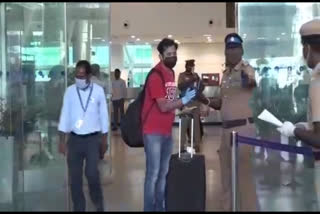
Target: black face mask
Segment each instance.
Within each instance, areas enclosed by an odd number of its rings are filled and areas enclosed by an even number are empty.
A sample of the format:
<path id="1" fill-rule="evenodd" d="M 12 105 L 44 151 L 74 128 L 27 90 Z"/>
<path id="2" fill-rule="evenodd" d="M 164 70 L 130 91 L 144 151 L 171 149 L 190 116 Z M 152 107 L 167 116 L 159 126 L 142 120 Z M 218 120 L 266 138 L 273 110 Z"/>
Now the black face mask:
<path id="1" fill-rule="evenodd" d="M 172 69 L 174 67 L 175 67 L 177 61 L 177 57 L 175 56 L 171 56 L 173 57 L 168 57 L 163 60 L 164 65 L 169 68 Z"/>

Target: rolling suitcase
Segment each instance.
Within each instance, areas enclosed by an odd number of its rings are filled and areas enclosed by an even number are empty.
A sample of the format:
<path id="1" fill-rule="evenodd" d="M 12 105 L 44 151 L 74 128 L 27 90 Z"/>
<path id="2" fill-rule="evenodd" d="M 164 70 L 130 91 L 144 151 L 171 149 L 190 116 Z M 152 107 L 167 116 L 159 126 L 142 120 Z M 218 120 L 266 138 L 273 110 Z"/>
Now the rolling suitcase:
<path id="1" fill-rule="evenodd" d="M 179 119 L 179 150 L 178 154 L 174 154 L 171 156 L 168 174 L 166 184 L 166 211 L 205 211 L 206 197 L 206 185 L 205 164 L 205 160 L 204 155 L 194 154 L 191 150 L 191 154 L 187 153 L 180 153 L 181 143 L 181 116 L 191 116 L 189 115 L 181 115 Z M 192 117 L 191 124 L 191 147 L 193 151 L 193 141 L 194 121 Z"/>

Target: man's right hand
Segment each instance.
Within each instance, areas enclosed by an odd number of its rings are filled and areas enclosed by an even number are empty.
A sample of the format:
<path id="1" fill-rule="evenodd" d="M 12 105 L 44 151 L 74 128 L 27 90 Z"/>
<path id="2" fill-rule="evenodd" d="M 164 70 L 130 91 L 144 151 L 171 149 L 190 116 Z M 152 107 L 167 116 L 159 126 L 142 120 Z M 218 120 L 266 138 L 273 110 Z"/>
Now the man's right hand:
<path id="1" fill-rule="evenodd" d="M 186 96 L 182 97 L 181 101 L 182 99 L 182 104 L 185 105 L 191 101 L 196 95 L 196 90 L 194 89 L 188 88 L 186 91 L 185 95 Z"/>
<path id="2" fill-rule="evenodd" d="M 64 155 L 66 155 L 67 149 L 66 143 L 64 143 L 60 142 L 58 147 L 60 148 L 58 148 L 59 152 L 60 153 Z"/>

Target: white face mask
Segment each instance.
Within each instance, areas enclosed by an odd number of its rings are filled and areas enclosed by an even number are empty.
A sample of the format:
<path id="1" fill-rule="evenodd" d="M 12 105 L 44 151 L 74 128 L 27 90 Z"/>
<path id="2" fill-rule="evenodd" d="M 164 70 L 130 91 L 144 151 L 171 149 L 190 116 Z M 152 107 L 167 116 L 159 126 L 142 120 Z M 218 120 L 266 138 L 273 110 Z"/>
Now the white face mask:
<path id="1" fill-rule="evenodd" d="M 88 85 L 87 81 L 86 83 L 87 80 L 85 79 L 81 79 L 75 78 L 75 82 L 76 86 L 80 89 L 85 89 Z"/>

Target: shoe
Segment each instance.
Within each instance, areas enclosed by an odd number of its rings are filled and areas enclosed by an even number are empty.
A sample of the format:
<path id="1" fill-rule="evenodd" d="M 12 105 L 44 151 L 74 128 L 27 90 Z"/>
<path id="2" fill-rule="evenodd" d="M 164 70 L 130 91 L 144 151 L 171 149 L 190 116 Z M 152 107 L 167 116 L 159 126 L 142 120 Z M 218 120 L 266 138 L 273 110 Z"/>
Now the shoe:
<path id="1" fill-rule="evenodd" d="M 112 130 L 113 131 L 117 131 L 118 128 L 117 127 L 113 127 Z"/>

